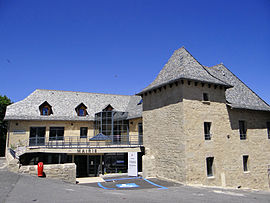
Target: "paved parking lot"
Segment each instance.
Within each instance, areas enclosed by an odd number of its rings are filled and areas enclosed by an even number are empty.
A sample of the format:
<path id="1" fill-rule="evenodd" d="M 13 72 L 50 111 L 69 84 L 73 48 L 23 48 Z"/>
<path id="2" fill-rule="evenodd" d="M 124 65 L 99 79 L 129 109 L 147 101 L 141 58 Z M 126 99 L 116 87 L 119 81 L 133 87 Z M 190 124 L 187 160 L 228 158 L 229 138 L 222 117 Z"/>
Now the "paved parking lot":
<path id="1" fill-rule="evenodd" d="M 205 202 L 211 202 L 215 203 L 222 202 L 248 202 L 252 203 L 257 202 L 270 202 L 270 192 L 265 192 L 221 189 L 213 188 L 209 188 L 191 187 L 150 178 L 151 184 L 143 179 L 115 180 L 109 180 L 101 184 L 108 187 L 117 188 L 117 189 L 110 190 L 99 187 L 97 184 L 93 185 L 80 185 L 65 183 L 57 180 L 53 180 L 46 178 L 40 178 L 27 175 L 21 175 L 12 173 L 2 169 L 0 169 L 0 203 L 4 202 L 6 203 L 13 202 L 11 203 L 48 202 L 108 202 L 112 203 L 131 202 L 156 202 L 186 202 L 190 203 Z M 118 188 L 115 184 L 127 184 L 129 183 L 134 183 L 140 186 L 136 189 L 126 188 Z M 168 189 L 160 189 L 152 183 L 166 188 Z"/>
<path id="2" fill-rule="evenodd" d="M 168 189 L 169 187 L 173 187 L 182 186 L 179 184 L 175 183 L 157 179 L 156 178 L 146 179 L 145 179 L 141 177 L 132 177 L 123 176 L 119 177 L 109 178 L 104 178 L 105 182 L 97 183 L 83 184 L 81 185 L 95 187 L 99 187 L 106 190 L 134 190 L 151 189 L 149 188 L 156 189 Z"/>

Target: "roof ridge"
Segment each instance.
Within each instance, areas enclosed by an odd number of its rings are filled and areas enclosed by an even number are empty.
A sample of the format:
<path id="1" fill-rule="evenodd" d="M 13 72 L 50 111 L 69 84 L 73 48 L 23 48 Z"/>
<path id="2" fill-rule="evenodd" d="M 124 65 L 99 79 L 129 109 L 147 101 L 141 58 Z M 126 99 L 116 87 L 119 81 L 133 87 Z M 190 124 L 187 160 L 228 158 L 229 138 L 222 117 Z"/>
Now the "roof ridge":
<path id="1" fill-rule="evenodd" d="M 44 89 L 38 89 L 40 88 L 37 89 L 33 92 L 38 91 L 50 91 L 63 92 L 67 92 L 80 93 L 93 94 L 106 95 L 121 96 L 131 97 L 136 96 L 137 98 L 137 95 L 127 95 L 115 94 L 99 93 L 88 92 L 76 91 L 64 90 L 60 90 Z"/>
<path id="2" fill-rule="evenodd" d="M 190 55 L 203 69 L 212 77 L 224 83 L 225 84 L 229 85 L 230 87 L 231 85 L 224 81 L 218 78 L 213 75 L 199 62 L 188 50 L 184 48 Z"/>
<path id="3" fill-rule="evenodd" d="M 217 69 L 220 65 L 224 65 L 222 62 L 213 66 L 203 66 L 207 68 L 212 68 L 217 67 Z M 227 69 L 229 70 L 228 67 Z"/>
<path id="4" fill-rule="evenodd" d="M 266 102 L 255 92 L 238 77 L 232 72 L 222 63 L 218 64 L 215 66 L 221 65 L 225 68 L 234 76 L 242 83 L 254 94 L 261 100 L 269 107 L 270 107 L 270 105 Z"/>

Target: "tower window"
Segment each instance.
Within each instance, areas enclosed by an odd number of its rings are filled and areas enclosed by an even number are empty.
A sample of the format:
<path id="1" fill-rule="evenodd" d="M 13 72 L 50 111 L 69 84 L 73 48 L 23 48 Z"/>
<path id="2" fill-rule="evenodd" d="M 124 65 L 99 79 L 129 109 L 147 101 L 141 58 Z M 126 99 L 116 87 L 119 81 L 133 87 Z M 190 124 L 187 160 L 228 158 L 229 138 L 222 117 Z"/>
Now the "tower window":
<path id="1" fill-rule="evenodd" d="M 207 175 L 208 177 L 212 177 L 213 175 L 213 165 L 214 157 L 207 157 L 206 159 L 207 171 Z"/>
<path id="2" fill-rule="evenodd" d="M 240 138 L 241 140 L 245 140 L 246 138 L 247 129 L 246 126 L 246 122 L 242 120 L 239 121 L 239 126 Z"/>
<path id="3" fill-rule="evenodd" d="M 203 93 L 203 101 L 209 101 L 209 97 L 208 93 Z"/>
<path id="4" fill-rule="evenodd" d="M 245 172 L 248 171 L 248 158 L 249 156 L 248 155 L 244 155 L 243 158 L 243 169 Z"/>
<path id="5" fill-rule="evenodd" d="M 205 140 L 211 140 L 211 135 L 210 130 L 211 126 L 211 122 L 204 122 L 204 130 Z"/>

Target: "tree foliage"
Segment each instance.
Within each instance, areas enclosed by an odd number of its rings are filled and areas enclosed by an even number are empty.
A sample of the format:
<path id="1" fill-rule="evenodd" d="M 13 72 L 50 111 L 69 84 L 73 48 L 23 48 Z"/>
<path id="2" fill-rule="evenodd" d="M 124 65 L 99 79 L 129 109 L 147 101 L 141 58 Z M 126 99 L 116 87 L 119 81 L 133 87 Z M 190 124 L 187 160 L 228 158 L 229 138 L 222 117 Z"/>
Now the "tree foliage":
<path id="1" fill-rule="evenodd" d="M 0 94 L 0 156 L 3 156 L 5 153 L 6 133 L 7 135 L 7 121 L 2 120 L 5 118 L 6 107 L 11 104 L 11 100 L 6 96 L 1 96 Z"/>

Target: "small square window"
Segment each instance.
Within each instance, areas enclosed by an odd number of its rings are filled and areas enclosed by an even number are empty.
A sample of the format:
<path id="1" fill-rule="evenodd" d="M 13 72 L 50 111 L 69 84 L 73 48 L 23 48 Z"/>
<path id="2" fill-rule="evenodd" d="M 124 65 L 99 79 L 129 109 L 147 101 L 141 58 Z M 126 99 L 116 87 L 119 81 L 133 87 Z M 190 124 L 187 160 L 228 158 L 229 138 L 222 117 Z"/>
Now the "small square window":
<path id="1" fill-rule="evenodd" d="M 204 130 L 205 140 L 211 140 L 211 135 L 210 130 L 211 126 L 211 122 L 204 122 Z"/>
<path id="2" fill-rule="evenodd" d="M 206 159 L 207 171 L 207 175 L 208 177 L 212 177 L 213 175 L 213 165 L 214 157 L 207 157 Z"/>
<path id="3" fill-rule="evenodd" d="M 88 127 L 81 127 L 80 130 L 80 138 L 87 138 L 88 131 Z"/>
<path id="4" fill-rule="evenodd" d="M 203 101 L 209 101 L 209 97 L 208 93 L 203 93 Z"/>
<path id="5" fill-rule="evenodd" d="M 240 138 L 241 140 L 245 140 L 247 135 L 245 134 L 247 133 L 246 122 L 242 120 L 240 120 L 239 123 L 239 128 Z"/>
<path id="6" fill-rule="evenodd" d="M 243 169 L 245 172 L 248 171 L 248 157 L 250 156 L 246 155 L 243 155 Z"/>
<path id="7" fill-rule="evenodd" d="M 79 109 L 79 116 L 84 116 L 86 114 L 84 112 L 86 111 L 83 109 Z"/>
<path id="8" fill-rule="evenodd" d="M 48 115 L 49 111 L 48 107 L 43 107 L 42 110 L 42 115 Z"/>

